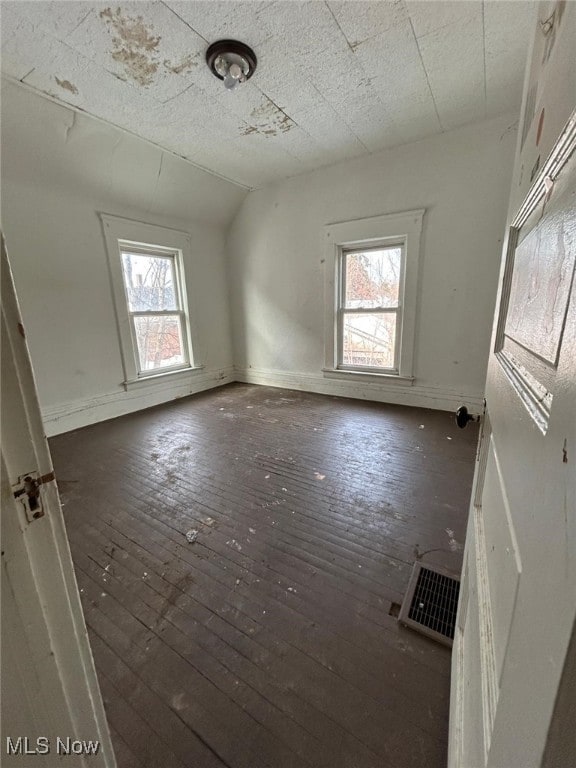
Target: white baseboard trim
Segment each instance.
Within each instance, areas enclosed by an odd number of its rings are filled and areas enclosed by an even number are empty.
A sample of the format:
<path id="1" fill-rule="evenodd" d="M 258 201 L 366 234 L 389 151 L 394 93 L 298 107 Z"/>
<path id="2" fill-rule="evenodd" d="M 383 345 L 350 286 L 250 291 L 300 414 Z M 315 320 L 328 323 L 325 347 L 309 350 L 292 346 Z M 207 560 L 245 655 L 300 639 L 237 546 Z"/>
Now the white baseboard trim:
<path id="1" fill-rule="evenodd" d="M 322 394 L 440 410 L 453 411 L 461 405 L 465 404 L 472 415 L 482 414 L 483 408 L 483 394 L 476 391 L 454 390 L 439 386 L 421 385 L 416 382 L 410 387 L 389 381 L 374 383 L 342 380 L 324 377 L 321 372 L 317 374 L 303 373 L 289 373 L 281 371 L 251 368 L 241 368 L 235 367 L 235 379 L 240 382 L 311 392 Z"/>
<path id="2" fill-rule="evenodd" d="M 42 409 L 42 414 L 46 435 L 49 437 L 157 405 L 236 381 L 234 368 L 228 367 L 219 369 L 197 371 L 192 373 L 186 379 L 179 378 L 177 382 L 163 381 L 153 381 L 134 390 L 125 391 L 123 387 L 116 392 Z"/>
<path id="3" fill-rule="evenodd" d="M 184 380 L 180 379 L 176 382 L 164 381 L 151 381 L 149 385 L 126 391 L 123 387 L 116 392 L 42 409 L 42 413 L 46 435 L 50 437 L 99 422 L 144 409 L 236 381 L 241 382 L 350 398 L 440 410 L 452 411 L 464 403 L 472 414 L 481 414 L 483 407 L 483 398 L 481 394 L 462 391 L 450 391 L 444 387 L 422 386 L 416 383 L 410 387 L 388 381 L 381 383 L 346 381 L 325 377 L 321 374 L 295 373 L 263 369 L 226 367 L 219 369 L 197 371 Z"/>

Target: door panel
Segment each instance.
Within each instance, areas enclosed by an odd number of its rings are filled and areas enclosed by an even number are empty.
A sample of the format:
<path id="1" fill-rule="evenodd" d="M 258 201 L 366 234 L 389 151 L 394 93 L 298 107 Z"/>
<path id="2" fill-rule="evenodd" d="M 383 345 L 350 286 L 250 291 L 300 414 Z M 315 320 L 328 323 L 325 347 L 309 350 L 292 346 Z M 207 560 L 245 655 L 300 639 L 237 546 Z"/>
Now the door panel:
<path id="1" fill-rule="evenodd" d="M 563 755 L 556 768 L 576 766 L 576 737 L 573 726 L 574 681 L 566 678 L 574 668 L 576 618 L 576 124 L 574 72 L 567 79 L 560 64 L 573 55 L 576 32 L 576 3 L 543 3 L 538 15 L 555 23 L 554 40 L 540 40 L 546 29 L 536 23 L 535 56 L 546 53 L 545 59 L 530 63 L 526 89 L 533 89 L 540 116 L 552 105 L 561 105 L 560 112 L 545 119 L 561 131 L 554 141 L 548 131 L 539 147 L 549 153 L 536 165 L 531 185 L 526 183 L 524 166 L 534 149 L 529 143 L 538 141 L 532 129 L 521 131 L 512 188 L 509 221 L 486 385 L 486 415 L 479 451 L 465 552 L 466 573 L 462 585 L 457 634 L 454 643 L 449 768 L 541 768 L 551 754 Z M 550 87 L 564 95 L 550 97 Z"/>
<path id="2" fill-rule="evenodd" d="M 486 556 L 486 572 L 488 581 L 491 612 L 492 641 L 498 682 L 501 677 L 505 653 L 514 612 L 521 571 L 521 562 L 502 476 L 498 466 L 493 440 L 490 440 L 488 459 L 482 497 L 482 507 L 476 512 L 482 516 L 484 544 Z"/>
<path id="3" fill-rule="evenodd" d="M 512 268 L 512 285 L 523 283 L 501 306 L 504 332 L 490 358 L 486 397 L 490 409 L 499 473 L 506 490 L 504 510 L 497 511 L 498 500 L 487 495 L 482 504 L 485 516 L 511 520 L 512 542 L 520 561 L 493 581 L 494 622 L 506 621 L 504 614 L 513 605 L 508 621 L 510 628 L 506 641 L 495 633 L 495 648 L 501 665 L 499 696 L 488 765 L 521 768 L 540 765 L 549 729 L 552 725 L 555 702 L 576 613 L 576 471 L 576 313 L 574 297 L 574 273 L 576 258 L 576 161 L 572 153 L 576 143 L 576 116 L 564 135 L 564 160 L 548 194 L 524 214 L 524 222 L 518 221 L 518 246 L 508 250 L 508 269 Z M 513 314 L 523 332 L 510 339 L 508 319 Z M 515 602 L 511 597 L 517 572 L 521 572 Z M 526 272 L 531 277 L 515 280 L 514 274 Z"/>
<path id="4" fill-rule="evenodd" d="M 558 720 L 567 717 L 555 704 L 576 619 L 576 333 L 576 307 L 574 281 L 576 266 L 576 155 L 570 149 L 554 184 L 553 193 L 536 212 L 530 212 L 519 229 L 520 236 L 510 240 L 507 268 L 511 274 L 528 257 L 535 280 L 529 296 L 519 289 L 504 295 L 496 325 L 494 352 L 490 358 L 486 395 L 487 407 L 478 460 L 465 552 L 468 575 L 463 581 L 461 599 L 466 601 L 464 629 L 458 632 L 454 643 L 450 755 L 450 768 L 540 768 L 548 737 Z M 520 325 L 531 329 L 532 339 L 524 335 L 522 349 L 506 335 L 508 308 L 515 300 L 521 303 L 514 311 Z M 548 251 L 535 268 L 534 248 L 516 249 L 530 238 Z M 540 385 L 547 393 L 546 413 L 536 407 Z M 576 115 L 571 132 L 569 147 L 576 148 Z M 572 753 L 576 756 L 576 737 Z"/>
<path id="5" fill-rule="evenodd" d="M 71 559 L 49 450 L 43 429 L 31 365 L 7 256 L 2 238 L 1 360 L 2 364 L 1 525 L 2 650 L 1 689 L 2 740 L 0 751 L 2 765 L 63 765 L 67 757 L 58 753 L 58 739 L 99 742 L 98 753 L 88 756 L 74 753 L 74 767 L 114 768 L 115 761 L 89 644 Z M 14 746 L 20 738 L 21 750 L 44 749 L 45 744 L 37 745 L 36 738 L 41 737 L 51 740 L 48 754 L 20 751 L 9 753 L 7 737 Z M 27 475 L 40 477 L 43 481 L 32 495 L 34 514 L 22 480 Z"/>

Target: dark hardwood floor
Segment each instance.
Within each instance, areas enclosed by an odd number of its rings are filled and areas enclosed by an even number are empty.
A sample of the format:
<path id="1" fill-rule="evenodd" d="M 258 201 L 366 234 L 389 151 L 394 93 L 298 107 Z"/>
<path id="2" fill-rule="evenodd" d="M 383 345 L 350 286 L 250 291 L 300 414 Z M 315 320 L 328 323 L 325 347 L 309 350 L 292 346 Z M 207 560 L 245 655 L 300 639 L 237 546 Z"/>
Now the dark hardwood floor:
<path id="1" fill-rule="evenodd" d="M 97 669 L 120 768 L 265 768 L 441 768 L 446 763 L 450 662 L 449 650 L 400 625 L 390 613 L 391 604 L 401 602 L 415 557 L 460 571 L 477 436 L 475 424 L 459 431 L 451 414 L 237 384 L 56 437 L 50 441 L 77 575 Z M 197 529 L 197 541 L 188 543 L 185 533 Z"/>

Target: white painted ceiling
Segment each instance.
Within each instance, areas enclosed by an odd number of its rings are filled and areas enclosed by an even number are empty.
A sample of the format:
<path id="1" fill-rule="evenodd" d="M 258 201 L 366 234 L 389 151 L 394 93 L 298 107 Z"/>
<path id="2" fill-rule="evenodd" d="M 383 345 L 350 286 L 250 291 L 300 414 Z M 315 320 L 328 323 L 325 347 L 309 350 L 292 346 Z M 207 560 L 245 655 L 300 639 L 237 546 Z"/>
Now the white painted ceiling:
<path id="1" fill-rule="evenodd" d="M 430 136 L 459 126 L 519 109 L 524 69 L 534 13 L 534 2 L 490 0 L 427 1 L 397 0 L 331 2 L 280 0 L 129 2 L 1 2 L 3 75 L 131 132 L 228 179 L 251 188 L 346 159 Z M 230 94 L 210 72 L 204 62 L 207 45 L 220 38 L 236 38 L 254 47 L 259 65 L 253 78 Z"/>

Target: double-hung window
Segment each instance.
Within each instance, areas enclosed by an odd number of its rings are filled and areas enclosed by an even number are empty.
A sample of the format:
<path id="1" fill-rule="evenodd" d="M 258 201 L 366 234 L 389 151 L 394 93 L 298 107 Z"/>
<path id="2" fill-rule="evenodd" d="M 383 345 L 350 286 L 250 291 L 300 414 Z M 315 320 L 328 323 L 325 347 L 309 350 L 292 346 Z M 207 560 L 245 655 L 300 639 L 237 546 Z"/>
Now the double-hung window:
<path id="1" fill-rule="evenodd" d="M 396 244 L 366 248 L 341 249 L 339 268 L 338 347 L 338 368 L 397 373 L 402 324 L 402 296 L 405 248 L 403 241 Z"/>
<path id="2" fill-rule="evenodd" d="M 417 305 L 417 289 L 423 209 L 333 224 L 325 227 L 325 304 L 326 310 L 325 375 L 340 377 L 356 376 L 361 377 L 377 376 L 381 380 L 387 377 L 410 384 L 413 380 L 413 363 Z"/>
<path id="3" fill-rule="evenodd" d="M 143 375 L 153 372 L 173 370 L 189 366 L 187 323 L 181 288 L 180 253 L 151 246 L 140 246 L 120 241 L 123 279 L 138 374 Z"/>
<path id="4" fill-rule="evenodd" d="M 193 361 L 194 326 L 187 297 L 185 267 L 191 264 L 191 237 L 188 233 L 108 215 L 101 215 L 108 255 L 124 371 L 124 383 L 127 387 L 138 382 L 199 368 Z"/>

